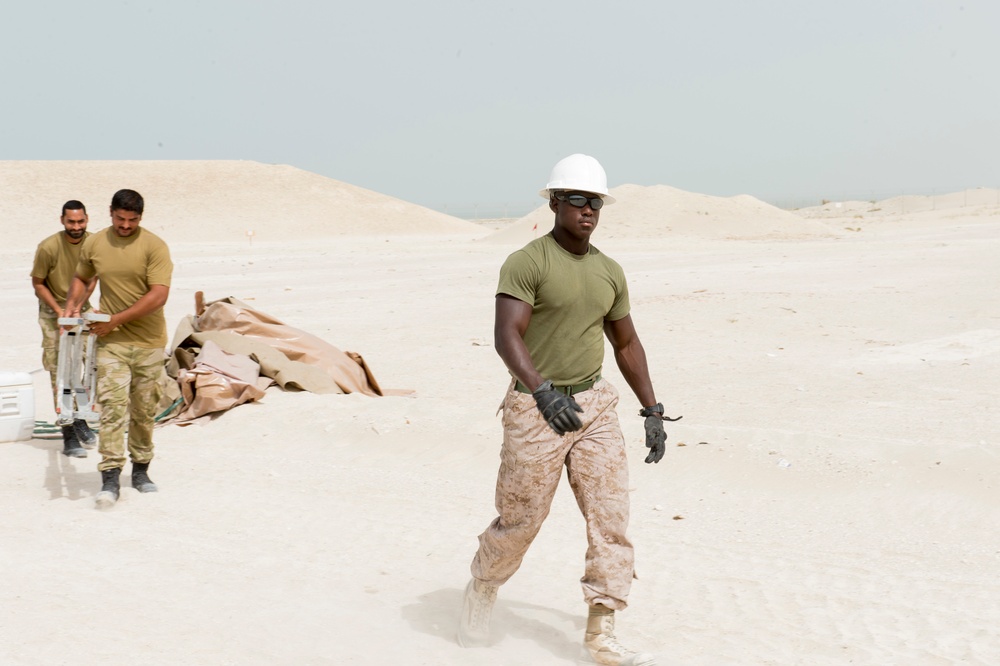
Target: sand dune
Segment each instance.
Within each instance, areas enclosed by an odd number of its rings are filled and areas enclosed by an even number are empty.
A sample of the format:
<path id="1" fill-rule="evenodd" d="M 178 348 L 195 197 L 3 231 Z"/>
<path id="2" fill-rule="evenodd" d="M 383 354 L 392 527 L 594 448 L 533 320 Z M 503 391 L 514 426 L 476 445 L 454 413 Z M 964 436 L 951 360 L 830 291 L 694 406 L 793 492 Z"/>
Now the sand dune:
<path id="1" fill-rule="evenodd" d="M 253 232 L 253 241 L 307 242 L 311 239 L 356 234 L 482 234 L 482 230 L 474 224 L 391 197 L 285 165 L 270 165 L 244 161 L 0 161 L 0 182 L 5 183 L 0 199 L 0 219 L 4 219 L 4 240 L 7 247 L 34 246 L 42 236 L 59 230 L 58 218 L 62 202 L 78 198 L 88 207 L 92 229 L 107 226 L 109 203 L 114 192 L 122 188 L 136 189 L 147 199 L 143 224 L 169 241 L 250 241 L 247 232 Z"/>
<path id="2" fill-rule="evenodd" d="M 793 212 L 803 218 L 824 220 L 842 218 L 853 218 L 859 215 L 867 219 L 895 218 L 906 216 L 908 220 L 919 219 L 941 213 L 951 216 L 971 217 L 986 214 L 996 214 L 1000 209 L 1000 190 L 989 188 L 976 188 L 939 195 L 904 195 L 876 201 L 830 201 L 818 206 L 808 207 L 799 209 Z"/>
<path id="3" fill-rule="evenodd" d="M 688 192 L 664 185 L 649 186 L 623 185 L 610 189 L 617 202 L 602 209 L 600 221 L 600 237 L 604 239 L 635 238 L 644 237 L 648 240 L 669 236 L 711 239 L 814 238 L 834 235 L 832 231 L 821 223 L 807 220 L 747 195 L 719 197 Z M 539 233 L 545 233 L 552 228 L 552 213 L 543 202 L 538 208 L 508 227 L 490 235 L 487 241 L 508 244 L 523 244 Z"/>

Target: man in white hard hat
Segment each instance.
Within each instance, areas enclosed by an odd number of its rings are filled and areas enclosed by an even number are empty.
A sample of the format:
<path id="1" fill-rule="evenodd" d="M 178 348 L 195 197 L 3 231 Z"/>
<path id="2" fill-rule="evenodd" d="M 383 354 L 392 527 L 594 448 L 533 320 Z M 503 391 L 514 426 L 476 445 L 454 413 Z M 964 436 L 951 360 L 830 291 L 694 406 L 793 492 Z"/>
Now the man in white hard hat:
<path id="1" fill-rule="evenodd" d="M 589 611 L 582 655 L 594 663 L 618 666 L 649 666 L 656 658 L 625 649 L 614 636 L 614 612 L 625 608 L 634 573 L 633 549 L 626 532 L 629 517 L 628 472 L 625 444 L 615 409 L 618 391 L 601 376 L 605 335 L 610 340 L 618 367 L 643 407 L 649 463 L 659 462 L 665 452 L 664 407 L 657 402 L 648 371 L 645 353 L 632 323 L 626 280 L 621 266 L 589 243 L 604 205 L 615 201 L 608 193 L 605 171 L 594 157 L 575 153 L 554 165 L 548 185 L 540 192 L 555 215 L 553 230 L 509 256 L 501 269 L 495 304 L 495 347 L 513 377 L 503 403 L 504 434 L 496 490 L 497 516 L 479 538 L 480 545 L 471 565 L 472 579 L 466 588 L 458 640 L 462 646 L 488 645 L 490 619 L 498 588 L 514 574 L 547 515 L 564 466 L 585 521 L 588 542 L 582 588 Z"/>

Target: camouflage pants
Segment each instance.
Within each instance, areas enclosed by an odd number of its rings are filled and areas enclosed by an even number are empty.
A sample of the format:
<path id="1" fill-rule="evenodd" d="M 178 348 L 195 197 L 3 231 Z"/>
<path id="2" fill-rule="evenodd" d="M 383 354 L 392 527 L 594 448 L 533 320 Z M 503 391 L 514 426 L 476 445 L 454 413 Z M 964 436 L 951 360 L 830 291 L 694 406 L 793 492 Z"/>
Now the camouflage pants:
<path id="1" fill-rule="evenodd" d="M 581 430 L 561 436 L 552 431 L 540 414 L 531 395 L 516 391 L 512 384 L 505 397 L 503 408 L 504 437 L 496 489 L 496 507 L 499 515 L 479 538 L 479 547 L 471 566 L 473 577 L 493 585 L 502 585 L 516 572 L 548 513 L 564 467 L 585 522 L 588 542 L 582 586 L 584 599 L 590 605 L 602 604 L 617 611 L 625 608 L 634 573 L 633 547 L 626 536 L 629 515 L 628 470 L 624 441 L 615 409 L 619 394 L 610 383 L 602 379 L 591 389 L 573 396 L 583 409 Z"/>
<path id="2" fill-rule="evenodd" d="M 101 408 L 99 449 L 102 459 L 98 466 L 100 471 L 125 467 L 125 441 L 127 428 L 129 456 L 133 462 L 146 463 L 152 461 L 154 450 L 152 435 L 160 395 L 160 384 L 164 368 L 164 354 L 162 349 L 149 349 L 122 343 L 99 344 L 97 348 L 97 401 Z"/>
<path id="3" fill-rule="evenodd" d="M 57 318 L 40 316 L 38 320 L 42 335 L 42 366 L 49 374 L 54 407 L 58 405 L 56 393 L 58 362 L 58 352 L 60 333 Z"/>

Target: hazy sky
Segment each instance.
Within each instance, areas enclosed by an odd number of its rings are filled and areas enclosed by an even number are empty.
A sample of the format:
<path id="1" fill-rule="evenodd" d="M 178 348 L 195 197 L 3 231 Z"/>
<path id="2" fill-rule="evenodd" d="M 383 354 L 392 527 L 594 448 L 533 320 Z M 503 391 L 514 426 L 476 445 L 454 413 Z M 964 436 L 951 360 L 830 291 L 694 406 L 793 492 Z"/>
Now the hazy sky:
<path id="1" fill-rule="evenodd" d="M 519 214 L 535 204 L 553 163 L 570 152 L 585 152 L 600 159 L 611 183 L 662 184 L 714 195 L 750 194 L 777 203 L 1000 186 L 1000 3 L 995 0 L 691 1 L 578 2 L 448 0 L 428 2 L 176 1 L 33 2 L 8 3 L 0 20 L 0 159 L 242 159 L 287 164 L 451 213 L 508 206 Z"/>

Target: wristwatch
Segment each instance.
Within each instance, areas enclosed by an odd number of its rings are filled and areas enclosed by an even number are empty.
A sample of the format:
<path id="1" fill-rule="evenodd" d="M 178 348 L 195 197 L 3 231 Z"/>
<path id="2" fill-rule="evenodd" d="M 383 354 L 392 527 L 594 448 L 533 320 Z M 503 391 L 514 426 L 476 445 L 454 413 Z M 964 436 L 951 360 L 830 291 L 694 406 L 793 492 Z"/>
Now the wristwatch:
<path id="1" fill-rule="evenodd" d="M 657 414 L 663 418 L 664 412 L 664 406 L 660 403 L 656 404 L 648 407 L 644 407 L 639 411 L 639 415 L 643 417 L 648 417 Z"/>

